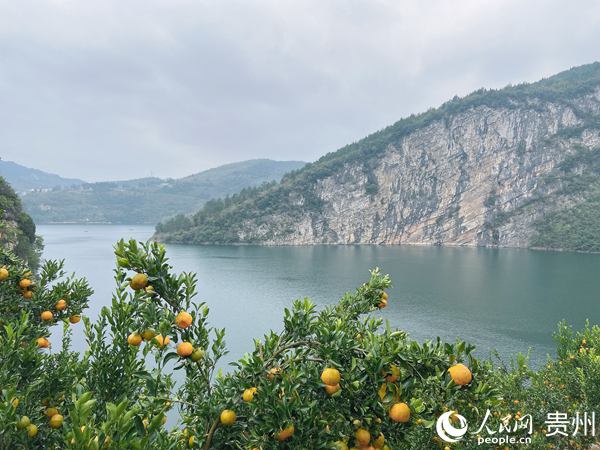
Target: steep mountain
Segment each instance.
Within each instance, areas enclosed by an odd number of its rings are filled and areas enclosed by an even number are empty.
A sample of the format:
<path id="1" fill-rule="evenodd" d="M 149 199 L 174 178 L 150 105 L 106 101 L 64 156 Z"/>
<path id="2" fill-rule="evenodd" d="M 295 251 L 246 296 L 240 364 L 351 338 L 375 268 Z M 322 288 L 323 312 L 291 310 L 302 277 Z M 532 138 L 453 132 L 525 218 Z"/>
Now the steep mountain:
<path id="1" fill-rule="evenodd" d="M 155 224 L 161 220 L 179 213 L 185 213 L 197 210 L 207 201 L 214 198 L 233 194 L 249 186 L 257 186 L 265 182 L 280 179 L 285 173 L 303 166 L 305 162 L 256 159 L 222 166 L 179 179 L 146 178 L 126 181 L 88 183 L 73 187 L 57 188 L 50 191 L 35 191 L 26 193 L 23 197 L 24 206 L 36 223 L 69 222 L 81 223 L 85 222 Z"/>
<path id="2" fill-rule="evenodd" d="M 411 244 L 537 247 L 600 251 L 600 62 L 575 68 L 535 83 L 511 86 L 498 90 L 479 90 L 463 98 L 456 97 L 436 109 L 409 117 L 285 176 L 280 183 L 245 191 L 227 200 L 211 202 L 187 221 L 171 221 L 158 226 L 156 238 L 166 242 L 209 243 L 315 244 Z"/>
<path id="3" fill-rule="evenodd" d="M 42 246 L 35 233 L 36 229 L 35 225 L 30 217 L 23 211 L 19 197 L 7 182 L 0 176 L 0 246 L 10 249 L 23 259 L 27 260 L 32 268 L 37 267 Z"/>
<path id="4" fill-rule="evenodd" d="M 84 180 L 64 178 L 57 175 L 34 169 L 23 166 L 10 161 L 6 161 L 0 160 L 0 174 L 18 193 L 22 193 L 28 191 L 36 189 L 51 189 L 57 187 L 69 187 L 83 184 Z"/>

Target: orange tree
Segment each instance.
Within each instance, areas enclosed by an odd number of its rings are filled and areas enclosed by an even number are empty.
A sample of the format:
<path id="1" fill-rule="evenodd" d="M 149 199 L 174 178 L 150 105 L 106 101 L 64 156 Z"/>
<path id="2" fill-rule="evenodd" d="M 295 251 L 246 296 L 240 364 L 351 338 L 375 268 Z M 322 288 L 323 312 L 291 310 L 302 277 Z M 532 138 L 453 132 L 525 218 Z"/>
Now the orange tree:
<path id="1" fill-rule="evenodd" d="M 87 307 L 87 300 L 92 292 L 85 281 L 71 276 L 67 277 L 63 269 L 63 262 L 47 262 L 35 276 L 12 252 L 3 250 L 0 254 L 0 384 L 2 391 L 0 406 L 0 448 L 13 448 L 33 442 L 45 442 L 52 445 L 63 441 L 59 436 L 52 436 L 47 427 L 35 425 L 48 422 L 44 420 L 46 409 L 60 405 L 62 409 L 68 409 L 76 375 L 77 355 L 69 350 L 70 338 L 69 326 L 79 321 L 81 312 Z M 51 344 L 48 338 L 50 326 L 63 323 L 64 331 L 61 350 L 52 354 L 46 353 Z M 15 424 L 19 432 L 15 433 Z"/>
<path id="2" fill-rule="evenodd" d="M 3 389 L 0 401 L 0 448 L 161 449 L 199 448 L 210 449 L 298 449 L 445 448 L 434 431 L 436 418 L 444 411 L 458 411 L 471 424 L 480 422 L 488 410 L 510 410 L 514 394 L 531 408 L 539 406 L 534 399 L 544 393 L 532 390 L 531 378 L 539 375 L 524 368 L 494 370 L 490 361 L 479 361 L 472 355 L 473 347 L 463 342 L 452 344 L 437 341 L 420 344 L 368 314 L 387 305 L 390 279 L 375 269 L 367 283 L 343 297 L 337 305 L 320 309 L 307 299 L 297 301 L 285 311 L 282 332 L 272 332 L 254 342 L 254 349 L 222 374 L 222 359 L 226 352 L 223 330 L 209 327 L 207 305 L 196 300 L 196 275 L 189 273 L 173 274 L 162 245 L 120 241 L 116 246 L 116 288 L 110 306 L 104 307 L 94 323 L 84 318 L 87 350 L 80 356 L 70 350 L 69 317 L 80 314 L 91 292 L 84 281 L 71 277 L 62 282 L 62 264 L 48 262 L 33 281 L 33 296 L 27 300 L 20 284 L 27 270 L 14 256 L 2 255 L 9 276 L 0 282 L 3 327 L 0 333 L 0 381 Z M 55 354 L 39 348 L 38 337 L 47 336 L 49 325 L 59 320 L 64 322 L 62 350 Z M 598 334 L 589 335 L 584 353 L 593 367 Z M 474 440 L 464 440 L 452 448 L 478 448 Z M 52 311 L 52 320 L 42 320 L 43 311 Z M 167 426 L 167 413 L 178 425 Z M 490 423 L 497 427 L 500 417 L 493 416 Z M 574 406 L 582 405 L 581 391 Z"/>
<path id="3" fill-rule="evenodd" d="M 557 344 L 557 355 L 555 359 L 549 358 L 545 365 L 535 371 L 529 367 L 527 359 L 519 354 L 512 368 L 500 367 L 494 372 L 495 384 L 503 393 L 499 410 L 517 417 L 531 414 L 534 427 L 530 448 L 540 448 L 572 449 L 589 448 L 599 438 L 598 421 L 600 413 L 600 355 L 597 351 L 600 347 L 600 326 L 587 324 L 583 329 L 576 332 L 564 323 L 560 323 L 554 337 Z M 559 434 L 551 438 L 546 436 L 550 431 L 546 422 L 548 413 L 568 413 L 568 422 L 579 419 L 581 423 L 576 427 L 570 422 L 567 435 Z M 587 424 L 587 436 L 584 432 L 584 419 L 589 418 L 595 412 L 595 435 L 591 431 L 591 423 Z"/>

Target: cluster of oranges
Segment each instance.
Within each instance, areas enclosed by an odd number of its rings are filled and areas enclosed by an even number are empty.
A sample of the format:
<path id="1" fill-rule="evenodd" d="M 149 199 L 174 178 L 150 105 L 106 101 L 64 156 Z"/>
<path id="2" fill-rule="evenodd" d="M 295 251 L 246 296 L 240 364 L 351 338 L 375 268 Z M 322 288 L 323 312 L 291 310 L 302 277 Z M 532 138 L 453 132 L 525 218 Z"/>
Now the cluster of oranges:
<path id="1" fill-rule="evenodd" d="M 338 369 L 332 368 L 327 368 L 323 370 L 321 375 L 321 379 L 324 384 L 324 388 L 326 392 L 330 396 L 341 390 L 340 382 L 341 380 L 341 375 Z"/>
<path id="2" fill-rule="evenodd" d="M 57 313 L 65 311 L 68 307 L 68 302 L 64 299 L 59 299 L 55 304 L 55 309 Z M 49 310 L 44 310 L 40 315 L 40 319 L 44 322 L 51 322 L 54 318 L 54 313 Z M 37 340 L 37 344 L 39 348 L 48 348 L 50 344 L 47 338 L 43 337 L 39 337 Z M 80 314 L 71 314 L 68 319 L 71 324 L 76 324 L 80 322 L 81 318 Z"/>
<path id="3" fill-rule="evenodd" d="M 38 429 L 37 425 L 33 424 L 28 416 L 24 415 L 21 416 L 16 425 L 18 430 L 26 430 L 28 437 L 33 438 L 38 435 Z M 64 418 L 59 412 L 57 408 L 53 407 L 50 407 L 45 410 L 45 414 L 49 420 L 49 426 L 53 429 L 58 429 L 63 425 Z M 17 407 L 19 402 L 16 398 L 12 400 L 13 407 Z"/>
<path id="4" fill-rule="evenodd" d="M 291 438 L 295 432 L 295 428 L 294 424 L 289 424 L 274 434 L 275 439 L 280 442 L 283 442 Z M 225 426 L 230 426 L 234 424 L 237 419 L 236 413 L 231 410 L 227 409 L 222 411 L 220 418 L 220 423 Z M 251 387 L 244 390 L 242 394 L 242 400 L 247 403 L 249 403 L 253 401 L 257 391 L 257 387 Z M 277 375 L 281 374 L 281 368 L 276 367 L 269 370 L 267 377 L 269 380 L 273 380 Z M 257 447 L 251 450 L 258 450 Z"/>
<path id="5" fill-rule="evenodd" d="M 16 425 L 18 430 L 23 430 L 23 429 L 27 430 L 27 435 L 31 438 L 35 437 L 38 433 L 38 427 L 34 424 L 32 424 L 30 418 L 25 415 L 18 420 Z M 19 399 L 14 397 L 11 401 L 12 406 L 16 409 L 19 403 Z"/>
<path id="6" fill-rule="evenodd" d="M 336 442 L 338 450 L 360 450 L 389 449 L 385 442 L 385 436 L 381 433 L 373 439 L 370 432 L 366 429 L 362 427 L 360 421 L 355 424 L 358 428 L 354 435 L 354 439 L 355 447 L 349 448 L 345 441 L 340 441 Z M 460 386 L 465 386 L 471 383 L 473 377 L 469 368 L 463 364 L 455 364 L 447 370 L 454 383 Z M 397 423 L 406 423 L 410 421 L 411 415 L 411 410 L 409 405 L 404 402 L 396 402 L 390 408 L 388 414 L 390 421 Z M 334 391 L 336 392 L 340 389 L 339 384 L 341 376 L 338 370 L 333 368 L 327 368 L 322 372 L 321 379 L 325 385 L 325 389 L 329 393 L 328 389 L 337 386 Z M 400 369 L 396 366 L 391 366 L 388 372 L 384 374 L 387 382 L 394 382 L 398 380 L 400 376 Z"/>
<path id="7" fill-rule="evenodd" d="M 346 440 L 338 440 L 335 444 L 339 450 L 360 450 L 389 449 L 383 433 L 379 433 L 376 437 L 372 436 L 369 430 L 363 427 L 359 420 L 355 422 L 356 430 L 354 434 L 354 447 L 349 448 Z M 322 372 L 320 378 L 326 393 L 331 396 L 341 391 L 342 376 L 339 370 L 333 367 L 326 367 Z M 406 402 L 397 402 L 392 404 L 388 411 L 389 421 L 402 424 L 409 422 L 411 418 L 411 408 Z M 454 383 L 460 386 L 466 386 L 472 382 L 472 372 L 463 364 L 456 364 L 449 368 L 448 372 Z M 274 438 L 279 442 L 283 442 L 291 438 L 296 431 L 294 424 L 289 424 L 274 434 Z M 224 426 L 231 426 L 237 422 L 236 412 L 230 409 L 224 409 L 220 415 L 220 424 Z M 383 374 L 387 382 L 394 383 L 400 378 L 400 370 L 397 366 L 393 365 Z M 257 387 L 251 387 L 243 390 L 242 397 L 243 402 L 252 402 L 257 392 Z M 272 380 L 281 373 L 281 369 L 276 367 L 268 370 L 267 379 Z M 387 296 L 384 291 L 379 307 L 385 307 L 387 303 Z"/>
<path id="8" fill-rule="evenodd" d="M 31 299 L 33 296 L 33 292 L 34 286 L 32 281 L 28 278 L 24 278 L 19 281 L 19 286 L 21 289 L 21 293 L 24 299 Z M 28 272 L 25 276 L 30 276 L 32 272 Z"/>
<path id="9" fill-rule="evenodd" d="M 27 272 L 19 281 L 18 286 L 20 288 L 22 297 L 28 300 L 33 297 L 34 289 L 35 285 L 29 277 L 33 274 L 31 272 Z M 44 310 L 40 315 L 41 322 L 51 322 L 54 318 L 54 313 L 49 310 Z M 59 313 L 66 310 L 68 306 L 67 301 L 63 299 L 59 299 L 55 304 L 55 310 Z M 0 282 L 7 280 L 9 278 L 10 274 L 6 266 L 0 267 Z M 47 338 L 43 337 L 39 337 L 36 342 L 39 348 L 48 348 L 50 344 Z M 69 318 L 69 323 L 74 324 L 79 323 L 82 317 L 78 314 L 72 314 Z"/>
<path id="10" fill-rule="evenodd" d="M 29 278 L 32 274 L 31 272 L 27 272 L 24 277 L 20 280 L 18 285 L 21 290 L 21 295 L 26 299 L 31 299 L 33 296 L 33 292 L 34 284 Z M 10 274 L 6 266 L 2 266 L 0 269 L 0 282 L 7 280 L 9 278 Z"/>
<path id="11" fill-rule="evenodd" d="M 55 309 L 58 313 L 66 310 L 68 305 L 65 299 L 59 299 L 55 304 Z M 42 321 L 50 322 L 54 318 L 54 314 L 48 310 L 46 310 L 41 313 L 40 317 Z M 80 315 L 72 315 L 69 319 L 70 323 L 75 324 L 80 321 Z"/>
<path id="12" fill-rule="evenodd" d="M 390 449 L 385 443 L 385 438 L 381 432 L 376 438 L 372 439 L 371 434 L 367 429 L 363 428 L 357 423 L 358 428 L 354 435 L 355 446 L 351 450 Z M 326 392 L 330 396 L 341 390 L 340 382 L 342 377 L 339 369 L 328 367 L 322 371 L 320 378 Z M 410 420 L 411 412 L 409 405 L 403 402 L 399 402 L 392 405 L 389 411 L 389 417 L 393 422 L 400 423 L 405 423 Z M 226 409 L 221 412 L 219 421 L 222 426 L 230 426 L 236 423 L 237 419 L 236 412 L 230 409 Z M 275 433 L 274 437 L 278 442 L 283 442 L 291 438 L 294 434 L 296 430 L 294 424 L 289 424 L 284 428 Z M 251 387 L 244 390 L 242 394 L 242 400 L 247 403 L 253 401 L 257 391 L 257 387 Z M 267 376 L 270 381 L 282 371 L 277 367 L 269 371 Z M 387 378 L 395 381 L 399 375 L 399 370 L 395 366 Z M 344 441 L 339 441 L 334 444 L 341 450 L 348 450 L 348 444 Z"/>
<path id="13" fill-rule="evenodd" d="M 49 424 L 51 428 L 56 429 L 60 428 L 62 426 L 64 418 L 59 412 L 57 408 L 53 407 L 50 407 L 46 409 L 45 414 L 49 419 Z"/>
<path id="14" fill-rule="evenodd" d="M 145 329 L 142 333 L 136 332 L 131 333 L 127 339 L 129 345 L 136 347 L 140 346 L 143 340 L 148 341 L 154 341 L 157 346 L 162 349 L 169 345 L 171 341 L 170 337 L 157 334 L 152 329 Z M 183 358 L 190 358 L 195 362 L 200 361 L 204 355 L 204 351 L 199 348 L 195 348 L 189 341 L 182 341 L 177 346 L 176 350 L 178 355 Z M 154 293 L 154 288 L 148 284 L 148 276 L 142 273 L 138 273 L 131 278 L 129 285 L 132 289 L 137 291 L 143 289 L 147 292 Z M 193 323 L 193 319 L 192 315 L 185 311 L 180 311 L 175 318 L 175 323 L 180 329 L 187 329 Z"/>

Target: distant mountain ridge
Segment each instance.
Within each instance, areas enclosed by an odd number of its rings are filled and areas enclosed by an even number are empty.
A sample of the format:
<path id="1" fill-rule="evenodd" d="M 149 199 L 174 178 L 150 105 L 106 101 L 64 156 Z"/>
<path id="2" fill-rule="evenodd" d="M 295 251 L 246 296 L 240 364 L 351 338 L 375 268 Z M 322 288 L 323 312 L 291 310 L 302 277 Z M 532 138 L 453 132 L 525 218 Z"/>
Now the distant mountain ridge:
<path id="1" fill-rule="evenodd" d="M 335 244 L 411 244 L 534 247 L 590 251 L 600 251 L 600 62 L 571 69 L 535 83 L 512 86 L 497 90 L 479 90 L 463 98 L 456 97 L 436 109 L 409 117 L 285 176 L 280 183 L 245 191 L 229 199 L 210 202 L 200 211 L 186 220 L 168 221 L 157 226 L 156 239 L 168 242 L 205 244 L 224 243 L 250 243 L 274 245 Z"/>
<path id="2" fill-rule="evenodd" d="M 257 186 L 263 183 L 278 180 L 286 173 L 304 166 L 306 162 L 292 161 L 276 161 L 265 159 L 255 159 L 221 166 L 178 179 L 163 179 L 151 177 L 132 180 L 89 183 L 83 183 L 75 186 L 61 187 L 47 191 L 26 192 L 22 196 L 24 207 L 36 223 L 95 223 L 154 224 L 173 215 L 190 213 L 200 208 L 209 200 L 234 194 L 245 188 Z"/>
<path id="3" fill-rule="evenodd" d="M 64 187 L 80 185 L 86 182 L 79 179 L 64 178 L 58 175 L 20 165 L 11 161 L 0 160 L 0 174 L 12 187 L 18 193 L 20 193 L 35 189 L 50 189 L 56 187 Z"/>

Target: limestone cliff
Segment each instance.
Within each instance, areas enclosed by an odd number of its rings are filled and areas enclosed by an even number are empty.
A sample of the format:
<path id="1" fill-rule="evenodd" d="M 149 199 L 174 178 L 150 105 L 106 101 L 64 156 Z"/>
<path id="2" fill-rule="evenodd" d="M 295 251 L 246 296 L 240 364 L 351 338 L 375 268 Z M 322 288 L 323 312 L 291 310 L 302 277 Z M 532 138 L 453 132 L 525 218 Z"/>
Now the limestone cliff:
<path id="1" fill-rule="evenodd" d="M 462 99 L 456 98 L 437 109 L 401 121 L 287 176 L 279 183 L 244 192 L 232 198 L 210 204 L 190 219 L 189 226 L 175 230 L 168 223 L 158 226 L 157 238 L 173 242 L 214 243 L 311 244 L 419 244 L 505 246 L 524 247 L 533 245 L 567 247 L 559 235 L 556 245 L 545 242 L 544 227 L 560 213 L 595 200 L 600 181 L 600 65 L 596 63 L 571 70 L 533 84 L 526 84 L 495 91 L 480 90 Z M 575 223 L 571 231 L 583 233 L 583 250 L 595 250 L 594 243 L 600 248 L 600 235 L 591 235 L 586 225 Z M 587 209 L 581 215 L 590 219 Z"/>

